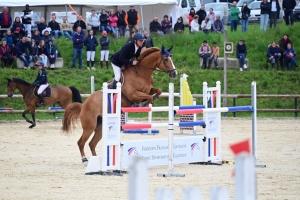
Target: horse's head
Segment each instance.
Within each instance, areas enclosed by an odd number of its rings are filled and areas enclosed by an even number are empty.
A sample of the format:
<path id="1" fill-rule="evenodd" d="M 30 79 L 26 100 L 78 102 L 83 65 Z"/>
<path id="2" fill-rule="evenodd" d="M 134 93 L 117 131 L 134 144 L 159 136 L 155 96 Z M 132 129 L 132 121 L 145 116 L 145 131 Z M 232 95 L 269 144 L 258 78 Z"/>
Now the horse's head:
<path id="1" fill-rule="evenodd" d="M 16 88 L 16 84 L 12 78 L 7 78 L 7 82 L 8 80 L 7 85 L 7 93 L 8 97 L 12 97 Z"/>
<path id="2" fill-rule="evenodd" d="M 166 50 L 163 45 L 160 52 L 161 57 L 161 61 L 160 61 L 158 66 L 157 66 L 160 70 L 164 71 L 169 74 L 170 77 L 172 78 L 176 78 L 178 74 L 178 73 L 172 60 L 172 54 L 170 53 L 173 48 L 173 46 Z"/>

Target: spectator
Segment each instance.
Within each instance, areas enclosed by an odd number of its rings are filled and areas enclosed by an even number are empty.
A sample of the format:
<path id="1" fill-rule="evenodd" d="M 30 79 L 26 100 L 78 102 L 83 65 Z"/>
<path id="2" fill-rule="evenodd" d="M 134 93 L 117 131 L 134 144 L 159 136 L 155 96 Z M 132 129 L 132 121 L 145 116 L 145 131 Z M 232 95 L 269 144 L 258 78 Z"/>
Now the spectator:
<path id="1" fill-rule="evenodd" d="M 72 40 L 73 31 L 72 30 L 72 25 L 67 22 L 67 17 L 63 17 L 63 23 L 58 24 L 60 25 L 60 29 L 63 33 L 68 39 Z"/>
<path id="2" fill-rule="evenodd" d="M 137 33 L 138 31 L 138 26 L 137 24 L 139 23 L 140 19 L 139 13 L 136 11 L 133 5 L 132 6 L 131 4 L 130 9 L 126 14 L 125 19 L 126 24 L 128 25 L 129 31 L 130 32 L 132 32 L 133 27 Z"/>
<path id="3" fill-rule="evenodd" d="M 25 26 L 24 26 L 20 20 L 20 18 L 18 17 L 16 17 L 12 27 L 11 30 L 13 34 L 15 32 L 18 27 L 19 29 L 19 33 L 23 36 L 21 37 L 26 36 Z"/>
<path id="4" fill-rule="evenodd" d="M 45 31 L 44 31 L 47 27 L 47 23 L 46 25 L 45 20 L 42 16 L 40 19 L 40 22 L 37 24 L 38 30 L 39 31 L 41 36 L 43 36 Z"/>
<path id="5" fill-rule="evenodd" d="M 174 26 L 174 32 L 179 33 L 184 33 L 184 24 L 182 23 L 182 19 L 180 16 L 177 20 L 176 24 Z"/>
<path id="6" fill-rule="evenodd" d="M 293 45 L 293 44 L 288 35 L 286 34 L 285 33 L 279 42 L 279 47 L 281 52 L 280 63 L 282 71 L 284 68 L 283 63 L 284 57 L 283 53 L 284 55 L 285 50 L 287 50 L 287 44 L 289 44 Z"/>
<path id="7" fill-rule="evenodd" d="M 21 33 L 20 34 L 20 29 L 18 26 L 15 31 L 15 33 L 14 31 L 12 38 L 13 36 L 14 45 L 16 46 L 18 42 L 22 40 L 23 37 Z"/>
<path id="8" fill-rule="evenodd" d="M 99 18 L 99 20 L 101 24 L 100 26 L 101 26 L 100 30 L 101 30 L 102 33 L 105 29 L 107 32 L 111 32 L 111 28 L 109 26 L 109 18 L 108 14 L 107 14 L 105 9 L 103 9 Z"/>
<path id="9" fill-rule="evenodd" d="M 206 16 L 205 20 L 202 21 L 201 28 L 202 29 L 204 34 L 208 34 L 211 30 L 211 23 L 209 18 L 207 17 Z"/>
<path id="10" fill-rule="evenodd" d="M 115 11 L 111 9 L 110 11 L 109 18 L 109 25 L 115 39 L 116 37 L 117 39 L 117 33 L 118 29 L 117 26 L 118 18 L 115 14 Z"/>
<path id="11" fill-rule="evenodd" d="M 37 47 L 36 42 L 33 38 L 31 41 L 31 49 L 30 54 L 32 57 L 32 61 L 35 63 L 37 63 L 38 55 L 38 45 Z"/>
<path id="12" fill-rule="evenodd" d="M 13 35 L 12 36 L 11 31 L 9 28 L 6 32 L 5 37 L 4 35 L 5 40 L 6 38 L 7 44 L 10 48 L 11 52 L 11 54 L 14 58 L 16 55 L 16 47 L 15 47 Z"/>
<path id="13" fill-rule="evenodd" d="M 214 62 L 215 68 L 218 69 L 218 59 L 220 50 L 216 43 L 217 42 L 213 42 L 212 54 L 210 58 L 209 59 L 209 63 L 208 67 L 209 69 L 213 60 Z"/>
<path id="14" fill-rule="evenodd" d="M 211 49 L 209 45 L 208 45 L 206 40 L 205 39 L 199 49 L 199 54 L 202 59 L 202 65 L 201 67 L 205 69 L 206 69 L 207 65 L 206 67 L 207 62 L 207 58 L 209 58 L 211 53 Z"/>
<path id="15" fill-rule="evenodd" d="M 91 63 L 92 70 L 96 70 L 94 66 L 94 60 L 96 49 L 96 48 L 98 45 L 97 39 L 94 35 L 94 32 L 92 28 L 89 32 L 89 35 L 85 38 L 84 45 L 86 46 L 87 64 L 87 69 L 90 70 L 90 61 Z"/>
<path id="16" fill-rule="evenodd" d="M 279 19 L 280 12 L 281 8 L 279 3 L 278 0 L 271 0 L 270 7 L 271 5 L 270 20 L 270 27 L 271 29 L 273 24 L 274 24 L 274 28 L 276 28 L 277 23 L 277 19 Z"/>
<path id="17" fill-rule="evenodd" d="M 295 65 L 296 67 L 298 66 L 295 58 L 296 54 L 297 53 L 293 50 L 295 49 L 292 49 L 292 45 L 289 43 L 287 44 L 287 48 L 284 52 L 284 56 L 287 63 L 288 61 L 289 65 L 289 70 L 292 71 Z"/>
<path id="18" fill-rule="evenodd" d="M 47 64 L 48 59 L 47 55 L 46 44 L 44 40 L 40 40 L 40 42 L 38 48 L 38 55 L 41 59 L 44 64 L 45 69 L 46 68 L 48 67 L 48 62 Z"/>
<path id="19" fill-rule="evenodd" d="M 163 30 L 162 32 L 162 28 L 158 21 L 158 18 L 156 17 L 155 16 L 152 22 L 150 22 L 150 26 L 149 30 L 150 28 L 150 33 L 156 33 L 160 35 L 164 35 Z"/>
<path id="20" fill-rule="evenodd" d="M 38 30 L 35 30 L 33 35 L 32 38 L 36 43 L 36 46 L 38 46 L 40 42 L 41 38 Z"/>
<path id="21" fill-rule="evenodd" d="M 242 32 L 246 32 L 248 28 L 248 19 L 250 15 L 251 11 L 248 7 L 247 2 L 245 1 L 242 6 L 241 10 L 242 18 Z"/>
<path id="22" fill-rule="evenodd" d="M 49 38 L 51 38 L 52 39 L 49 33 L 50 32 L 46 30 L 44 33 L 44 37 L 43 35 L 42 40 L 44 40 L 47 45 L 48 43 Z"/>
<path id="23" fill-rule="evenodd" d="M 220 15 L 217 14 L 216 17 L 216 19 L 213 25 L 214 32 L 218 34 L 221 33 L 225 32 L 224 31 L 224 27 L 223 23 L 220 19 Z"/>
<path id="24" fill-rule="evenodd" d="M 79 62 L 79 69 L 83 69 L 82 66 L 82 51 L 84 40 L 84 36 L 83 38 L 81 27 L 79 26 L 78 25 L 76 33 L 73 36 L 73 54 L 72 65 L 72 69 L 75 69 L 76 65 L 76 60 L 78 54 Z"/>
<path id="25" fill-rule="evenodd" d="M 209 29 L 213 32 L 214 31 L 213 28 L 213 24 L 216 19 L 216 16 L 214 12 L 213 13 L 213 8 L 210 8 L 209 11 L 209 13 L 207 17 L 208 17 L 211 24 L 211 29 Z"/>
<path id="26" fill-rule="evenodd" d="M 269 4 L 268 0 L 263 0 L 260 5 L 261 10 L 260 21 L 260 30 L 266 31 L 268 22 L 271 9 L 270 2 Z"/>
<path id="27" fill-rule="evenodd" d="M 133 38 L 135 34 L 135 31 L 132 31 L 130 36 L 127 40 L 126 44 L 130 42 L 133 42 Z"/>
<path id="28" fill-rule="evenodd" d="M 231 25 L 231 31 L 235 31 L 237 30 L 237 26 L 239 21 L 239 16 L 240 12 L 239 8 L 236 7 L 237 2 L 235 1 L 233 1 L 232 6 L 230 9 Z"/>
<path id="29" fill-rule="evenodd" d="M 27 32 L 28 33 L 26 34 L 31 36 L 31 23 L 32 19 L 33 11 L 29 9 L 29 5 L 27 4 L 26 3 L 25 10 L 22 11 L 22 22 L 24 25 Z"/>
<path id="30" fill-rule="evenodd" d="M 7 28 L 11 27 L 12 23 L 12 19 L 10 13 L 8 11 L 7 7 L 3 7 L 3 10 L 1 14 L 0 12 L 0 27 L 3 28 Z"/>
<path id="31" fill-rule="evenodd" d="M 191 34 L 191 22 L 193 21 L 195 14 L 196 16 L 195 10 L 196 9 L 192 8 L 191 7 L 190 12 L 188 17 L 189 21 L 188 25 L 189 27 L 189 31 Z"/>
<path id="32" fill-rule="evenodd" d="M 22 40 L 17 43 L 16 48 L 17 46 L 17 50 L 18 58 L 19 58 L 24 62 L 24 66 L 23 68 L 27 70 L 28 68 L 29 70 L 29 66 L 32 59 L 32 56 L 30 54 L 31 47 L 29 42 L 27 42 L 27 37 L 23 37 Z"/>
<path id="33" fill-rule="evenodd" d="M 103 67 L 103 61 L 105 58 L 106 63 L 106 67 L 108 70 L 108 64 L 109 48 L 110 41 L 109 38 L 107 36 L 107 32 L 105 31 L 102 32 L 102 37 L 100 39 L 101 50 L 100 51 L 100 65 L 102 69 Z"/>
<path id="34" fill-rule="evenodd" d="M 84 38 L 86 29 L 86 24 L 83 20 L 81 14 L 79 17 L 78 15 L 78 20 L 74 23 L 73 28 L 74 33 L 75 35 L 77 31 L 77 27 L 80 27 L 81 29 L 80 35 L 81 34 Z"/>
<path id="35" fill-rule="evenodd" d="M 154 47 L 153 39 L 149 36 L 151 35 L 148 35 L 148 31 L 146 30 L 144 30 L 143 33 L 143 35 L 145 39 L 142 47 L 144 47 L 149 48 Z"/>
<path id="36" fill-rule="evenodd" d="M 171 33 L 173 32 L 172 23 L 170 20 L 169 22 L 168 15 L 164 15 L 164 18 L 161 23 L 162 28 L 162 32 L 163 30 L 164 34 Z"/>
<path id="37" fill-rule="evenodd" d="M 51 38 L 49 38 L 48 41 L 48 45 L 46 45 L 46 51 L 48 59 L 50 63 L 50 68 L 55 68 L 55 63 L 57 55 L 55 54 L 57 54 L 56 47 L 53 43 L 53 39 Z"/>
<path id="38" fill-rule="evenodd" d="M 207 14 L 205 10 L 205 5 L 202 5 L 199 11 L 196 12 L 196 13 L 198 16 L 198 24 L 201 25 L 203 20 L 205 20 L 205 19 L 207 15 Z"/>
<path id="39" fill-rule="evenodd" d="M 7 44 L 7 41 L 4 37 L 2 40 L 2 45 L 0 47 L 0 58 L 2 62 L 4 65 L 4 67 L 10 67 L 14 59 L 11 54 L 11 52 L 10 48 Z"/>
<path id="40" fill-rule="evenodd" d="M 267 58 L 270 63 L 271 63 L 272 67 L 273 71 L 274 69 L 275 62 L 277 62 L 281 56 L 280 50 L 278 46 L 277 47 L 276 42 L 272 42 L 272 44 L 268 47 Z"/>
<path id="41" fill-rule="evenodd" d="M 244 40 L 241 39 L 240 38 L 239 43 L 236 48 L 236 56 L 239 60 L 240 64 L 240 71 L 243 71 L 243 69 L 247 69 L 247 66 L 245 62 L 246 57 L 247 53 L 247 48 L 245 42 L 244 44 Z"/>
<path id="42" fill-rule="evenodd" d="M 296 1 L 294 0 L 283 0 L 282 3 L 282 7 L 284 11 L 285 21 L 287 26 L 292 25 L 293 25 L 294 21 L 293 13 L 293 9 L 294 9 L 296 5 Z"/>
<path id="43" fill-rule="evenodd" d="M 60 29 L 60 25 L 56 22 L 56 16 L 54 15 L 51 16 L 52 20 L 48 23 L 48 27 L 51 28 L 52 35 L 54 35 L 57 40 L 59 37 L 59 35 L 64 36 L 64 32 Z"/>
<path id="44" fill-rule="evenodd" d="M 95 9 L 92 9 L 91 11 L 91 15 L 88 19 L 87 22 L 88 20 L 88 25 L 90 25 L 92 30 L 93 30 L 93 35 L 95 35 L 96 37 L 98 30 L 99 32 L 100 25 L 98 16 L 95 13 Z"/>
<path id="45" fill-rule="evenodd" d="M 199 32 L 199 25 L 198 23 L 199 19 L 198 21 L 199 16 L 197 14 L 196 16 L 195 14 L 194 19 L 191 23 L 191 33 Z"/>
<path id="46" fill-rule="evenodd" d="M 122 37 L 124 37 L 125 36 L 126 28 L 127 25 L 125 21 L 126 12 L 124 10 L 123 11 L 121 7 L 118 7 L 117 18 L 118 16 L 118 21 L 117 23 L 121 38 Z"/>

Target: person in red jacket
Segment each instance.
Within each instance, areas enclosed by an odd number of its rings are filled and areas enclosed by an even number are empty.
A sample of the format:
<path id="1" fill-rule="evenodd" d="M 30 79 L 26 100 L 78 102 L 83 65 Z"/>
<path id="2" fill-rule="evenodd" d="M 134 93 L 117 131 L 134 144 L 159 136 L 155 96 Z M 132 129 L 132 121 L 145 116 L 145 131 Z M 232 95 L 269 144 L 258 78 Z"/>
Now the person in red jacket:
<path id="1" fill-rule="evenodd" d="M 193 20 L 196 13 L 195 14 L 195 10 L 196 9 L 192 8 L 191 7 L 190 12 L 188 17 L 189 21 L 188 25 L 189 27 L 189 31 L 191 34 L 191 23 Z"/>
<path id="2" fill-rule="evenodd" d="M 2 45 L 0 47 L 0 58 L 5 67 L 10 67 L 14 59 L 11 55 L 11 51 L 9 46 L 5 43 L 7 43 L 7 41 L 4 37 L 2 40 Z"/>

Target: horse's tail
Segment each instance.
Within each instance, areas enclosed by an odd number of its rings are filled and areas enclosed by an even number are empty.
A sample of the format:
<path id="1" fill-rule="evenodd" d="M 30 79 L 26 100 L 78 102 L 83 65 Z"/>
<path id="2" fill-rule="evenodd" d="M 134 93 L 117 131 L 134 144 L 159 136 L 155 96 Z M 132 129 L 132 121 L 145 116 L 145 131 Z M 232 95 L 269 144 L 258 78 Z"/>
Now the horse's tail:
<path id="1" fill-rule="evenodd" d="M 72 94 L 73 102 L 77 102 L 82 103 L 82 99 L 80 93 L 77 88 L 76 88 L 72 86 L 70 87 L 69 87 L 72 92 Z"/>
<path id="2" fill-rule="evenodd" d="M 74 129 L 75 128 L 75 124 L 77 121 L 77 119 L 80 114 L 82 108 L 82 104 L 77 102 L 75 103 L 70 104 L 66 107 L 65 111 L 62 124 L 63 124 L 62 129 L 66 134 L 70 134 L 70 131 Z"/>

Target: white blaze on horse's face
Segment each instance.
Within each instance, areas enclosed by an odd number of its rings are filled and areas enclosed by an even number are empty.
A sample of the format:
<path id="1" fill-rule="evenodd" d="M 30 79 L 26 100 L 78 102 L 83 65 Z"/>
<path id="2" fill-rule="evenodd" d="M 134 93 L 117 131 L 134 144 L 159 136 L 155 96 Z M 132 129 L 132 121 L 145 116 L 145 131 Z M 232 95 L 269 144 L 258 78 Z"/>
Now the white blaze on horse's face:
<path id="1" fill-rule="evenodd" d="M 172 65 L 174 73 L 176 73 L 174 75 L 176 76 L 171 78 L 176 78 L 178 74 L 178 73 L 174 64 L 171 57 L 168 57 L 168 58 L 170 61 Z"/>

